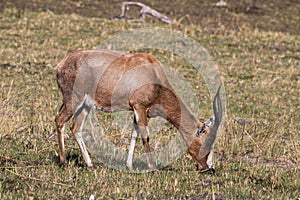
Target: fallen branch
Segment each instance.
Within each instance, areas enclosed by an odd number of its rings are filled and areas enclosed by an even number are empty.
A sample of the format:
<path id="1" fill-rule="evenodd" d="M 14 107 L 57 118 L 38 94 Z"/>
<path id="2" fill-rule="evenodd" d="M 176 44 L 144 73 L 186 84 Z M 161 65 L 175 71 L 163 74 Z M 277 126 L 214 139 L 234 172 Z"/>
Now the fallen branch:
<path id="1" fill-rule="evenodd" d="M 173 20 L 157 11 L 142 3 L 138 2 L 123 2 L 122 5 L 121 9 L 122 11 L 121 15 L 117 16 L 110 17 L 110 19 L 122 19 L 129 22 L 145 22 L 145 18 L 147 14 L 152 16 L 168 24 L 173 24 Z M 140 14 L 140 19 L 127 19 L 126 15 L 128 10 L 129 10 L 128 7 L 130 6 L 136 6 L 141 7 Z"/>

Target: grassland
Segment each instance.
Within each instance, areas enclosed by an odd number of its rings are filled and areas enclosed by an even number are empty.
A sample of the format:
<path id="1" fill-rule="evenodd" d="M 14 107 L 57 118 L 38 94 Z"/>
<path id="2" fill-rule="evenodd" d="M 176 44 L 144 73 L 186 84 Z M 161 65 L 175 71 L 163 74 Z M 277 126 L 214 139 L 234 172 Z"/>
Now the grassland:
<path id="1" fill-rule="evenodd" d="M 282 32 L 284 25 L 281 20 L 300 21 L 294 10 L 299 5 L 294 1 L 295 6 L 289 7 L 290 15 L 279 17 L 279 23 L 274 18 L 272 28 L 262 23 L 258 26 L 253 26 L 249 16 L 243 12 L 235 13 L 231 10 L 213 10 L 220 14 L 205 16 L 208 21 L 196 24 L 197 14 L 191 14 L 191 21 L 181 24 L 178 20 L 175 25 L 169 26 L 158 22 L 139 24 L 132 24 L 119 21 L 110 21 L 103 16 L 87 17 L 82 14 L 63 13 L 57 14 L 52 6 L 48 11 L 39 9 L 40 1 L 23 11 L 10 4 L 0 13 L 0 180 L 0 199 L 88 199 L 92 193 L 96 199 L 125 199 L 129 198 L 170 199 L 291 199 L 300 198 L 300 111 L 300 43 L 299 30 L 296 25 L 293 29 Z M 182 31 L 203 45 L 217 62 L 223 78 L 227 95 L 227 123 L 215 146 L 216 158 L 216 174 L 199 174 L 192 159 L 187 153 L 165 169 L 143 174 L 131 174 L 108 168 L 99 163 L 94 171 L 86 168 L 74 140 L 67 141 L 66 147 L 68 151 L 68 164 L 66 168 L 60 168 L 58 158 L 58 146 L 56 140 L 48 140 L 55 130 L 54 119 L 61 102 L 61 95 L 55 82 L 55 66 L 66 54 L 77 49 L 85 49 L 96 48 L 99 43 L 113 34 L 128 29 L 153 26 Z M 176 60 L 169 65 L 184 69 L 184 63 Z M 252 121 L 244 125 L 235 121 L 239 117 Z M 267 22 L 268 16 L 273 17 L 270 10 L 261 19 Z M 217 20 L 222 11 L 227 18 L 223 20 Z M 192 84 L 197 94 L 197 82 L 191 78 Z M 203 113 L 209 114 L 209 107 L 202 107 Z M 163 60 L 169 60 L 167 55 L 157 55 Z M 193 77 L 193 73 L 182 71 L 187 77 Z M 67 1 L 67 6 L 80 1 Z M 267 4 L 258 4 L 259 8 L 266 8 Z M 166 13 L 176 15 L 166 7 Z M 199 101 L 209 97 L 199 95 Z M 181 7 L 180 13 L 189 12 Z M 191 8 L 192 13 L 197 12 Z"/>

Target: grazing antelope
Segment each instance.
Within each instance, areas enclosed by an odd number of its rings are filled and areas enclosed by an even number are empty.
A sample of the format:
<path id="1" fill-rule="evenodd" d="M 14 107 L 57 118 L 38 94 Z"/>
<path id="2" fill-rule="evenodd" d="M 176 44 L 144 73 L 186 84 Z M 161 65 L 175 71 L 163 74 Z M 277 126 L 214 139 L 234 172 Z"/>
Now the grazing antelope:
<path id="1" fill-rule="evenodd" d="M 68 120 L 72 117 L 71 130 L 75 137 L 87 166 L 92 167 L 92 163 L 84 142 L 82 136 L 83 125 L 91 109 L 96 108 L 105 112 L 113 112 L 123 110 L 133 111 L 134 117 L 134 130 L 132 134 L 130 148 L 127 163 L 128 168 L 132 169 L 132 160 L 136 138 L 141 135 L 147 158 L 149 168 L 153 167 L 150 156 L 149 135 L 147 124 L 147 118 L 151 118 L 159 116 L 164 118 L 176 127 L 187 144 L 189 152 L 202 171 L 214 170 L 213 165 L 212 148 L 222 116 L 222 111 L 220 95 L 220 86 L 214 98 L 213 105 L 214 117 L 202 124 L 176 93 L 169 82 L 161 65 L 157 59 L 150 55 L 145 53 L 136 53 L 128 54 L 107 50 L 80 50 L 66 56 L 57 66 L 57 82 L 63 96 L 63 101 L 58 114 L 55 119 L 58 134 L 59 152 L 61 164 L 65 165 L 64 137 L 64 127 Z M 214 127 L 208 127 L 214 122 Z"/>

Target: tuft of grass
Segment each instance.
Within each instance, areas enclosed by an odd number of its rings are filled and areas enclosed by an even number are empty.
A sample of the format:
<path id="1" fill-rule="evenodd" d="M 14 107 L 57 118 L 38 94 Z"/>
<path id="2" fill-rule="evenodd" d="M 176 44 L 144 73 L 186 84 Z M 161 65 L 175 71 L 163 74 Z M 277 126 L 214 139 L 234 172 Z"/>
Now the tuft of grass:
<path id="1" fill-rule="evenodd" d="M 96 199 L 107 198 L 121 199 L 128 198 L 194 199 L 209 198 L 232 199 L 251 198 L 272 199 L 299 198 L 300 175 L 299 171 L 300 163 L 300 117 L 298 112 L 300 107 L 299 98 L 300 73 L 299 66 L 300 50 L 299 35 L 295 34 L 254 29 L 248 26 L 233 28 L 214 29 L 213 33 L 196 25 L 169 26 L 160 24 L 132 24 L 119 21 L 110 21 L 103 18 L 89 18 L 74 14 L 54 14 L 50 12 L 34 12 L 26 10 L 21 15 L 17 14 L 18 10 L 14 8 L 6 8 L 0 15 L 0 86 L 0 199 L 24 198 L 29 199 L 87 199 L 93 194 Z M 61 95 L 56 85 L 54 67 L 68 53 L 78 49 L 96 48 L 100 42 L 115 33 L 132 28 L 149 27 L 154 25 L 184 32 L 204 46 L 219 65 L 226 88 L 227 98 L 227 123 L 215 146 L 216 158 L 216 171 L 215 175 L 201 174 L 196 170 L 195 163 L 187 153 L 169 166 L 161 170 L 142 174 L 131 174 L 109 168 L 99 163 L 94 170 L 86 169 L 74 139 L 66 142 L 68 164 L 66 168 L 59 167 L 57 142 L 47 139 L 55 132 L 54 118 L 61 103 Z M 150 51 L 154 55 L 188 79 L 195 93 L 200 93 L 198 87 L 201 81 L 187 63 L 173 55 L 164 52 Z M 105 133 L 114 142 L 124 148 L 128 148 L 126 141 L 130 136 L 120 136 L 119 130 L 106 128 L 111 125 L 110 116 L 99 114 L 99 118 L 104 120 Z M 201 93 L 198 97 L 202 103 L 200 109 L 203 118 L 210 116 L 209 97 Z M 153 148 L 158 140 L 163 144 L 168 139 L 164 129 L 155 139 L 150 141 Z M 241 118 L 250 123 L 241 123 L 235 118 Z M 142 146 L 138 140 L 140 151 Z"/>

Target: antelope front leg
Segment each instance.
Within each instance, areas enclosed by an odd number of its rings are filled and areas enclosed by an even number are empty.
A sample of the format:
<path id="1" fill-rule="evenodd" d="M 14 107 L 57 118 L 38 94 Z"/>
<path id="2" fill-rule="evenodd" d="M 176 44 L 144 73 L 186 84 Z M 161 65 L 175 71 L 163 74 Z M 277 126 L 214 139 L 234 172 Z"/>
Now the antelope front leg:
<path id="1" fill-rule="evenodd" d="M 151 157 L 150 152 L 149 137 L 148 128 L 147 126 L 139 126 L 139 130 L 141 134 L 144 148 L 146 155 L 148 166 L 151 169 L 153 169 L 153 165 Z"/>
<path id="2" fill-rule="evenodd" d="M 66 164 L 65 150 L 64 139 L 64 133 L 65 125 L 62 126 L 57 128 L 58 141 L 59 147 L 59 153 L 60 161 L 63 166 Z"/>

